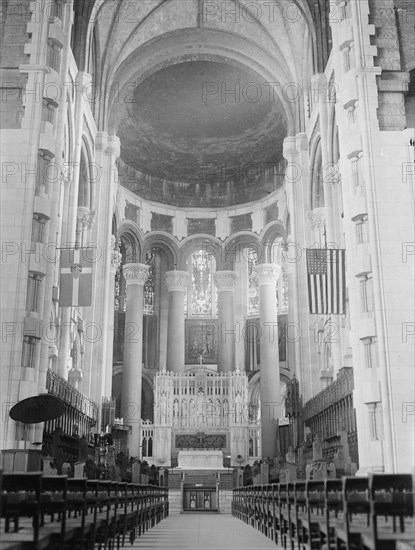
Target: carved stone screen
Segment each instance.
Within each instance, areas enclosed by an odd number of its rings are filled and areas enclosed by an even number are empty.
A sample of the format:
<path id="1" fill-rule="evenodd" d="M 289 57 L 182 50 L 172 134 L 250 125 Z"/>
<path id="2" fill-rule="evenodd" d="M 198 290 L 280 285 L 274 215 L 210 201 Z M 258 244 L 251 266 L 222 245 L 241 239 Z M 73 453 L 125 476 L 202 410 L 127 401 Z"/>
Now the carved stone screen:
<path id="1" fill-rule="evenodd" d="M 177 434 L 175 438 L 175 444 L 176 448 L 181 449 L 221 449 L 226 448 L 226 434 Z"/>

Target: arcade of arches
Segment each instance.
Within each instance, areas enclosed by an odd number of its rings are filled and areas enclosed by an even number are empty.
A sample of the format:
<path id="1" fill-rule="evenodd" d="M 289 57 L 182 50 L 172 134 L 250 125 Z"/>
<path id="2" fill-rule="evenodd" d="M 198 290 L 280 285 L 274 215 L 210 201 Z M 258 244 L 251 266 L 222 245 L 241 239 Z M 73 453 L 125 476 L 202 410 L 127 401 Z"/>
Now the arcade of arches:
<path id="1" fill-rule="evenodd" d="M 23 0 L 19 2 L 3 1 L 1 138 L 2 156 L 2 403 L 8 406 L 1 419 L 2 462 L 17 460 L 17 451 L 58 455 L 57 463 L 99 457 L 99 434 L 106 435 L 108 464 L 115 466 L 114 456 L 135 457 L 157 467 L 212 468 L 255 466 L 261 481 L 308 473 L 318 459 L 338 473 L 405 472 L 413 470 L 414 404 L 414 125 L 414 12 L 405 0 L 253 0 L 147 0 L 135 3 L 124 0 Z M 346 249 L 344 314 L 310 314 L 307 281 L 306 248 Z M 90 276 L 90 306 L 66 305 L 60 274 L 64 249 L 90 247 L 97 251 Z M 12 419 L 8 412 L 17 401 L 46 392 L 60 396 L 65 407 L 62 417 L 30 425 Z"/>

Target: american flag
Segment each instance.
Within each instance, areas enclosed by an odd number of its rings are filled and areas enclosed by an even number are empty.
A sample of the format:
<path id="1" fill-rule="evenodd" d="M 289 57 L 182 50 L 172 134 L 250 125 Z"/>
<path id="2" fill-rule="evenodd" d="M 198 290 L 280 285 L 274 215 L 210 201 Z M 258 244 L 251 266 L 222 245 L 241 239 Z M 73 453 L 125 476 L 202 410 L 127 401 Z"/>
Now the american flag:
<path id="1" fill-rule="evenodd" d="M 311 314 L 345 314 L 345 298 L 346 294 L 345 273 L 345 249 L 306 249 L 307 272 L 309 303 L 309 310 Z"/>
<path id="2" fill-rule="evenodd" d="M 59 305 L 62 307 L 87 307 L 91 306 L 92 287 L 92 265 L 96 260 L 98 251 L 94 248 L 79 248 L 61 249 L 61 256 L 60 283 L 60 292 Z"/>

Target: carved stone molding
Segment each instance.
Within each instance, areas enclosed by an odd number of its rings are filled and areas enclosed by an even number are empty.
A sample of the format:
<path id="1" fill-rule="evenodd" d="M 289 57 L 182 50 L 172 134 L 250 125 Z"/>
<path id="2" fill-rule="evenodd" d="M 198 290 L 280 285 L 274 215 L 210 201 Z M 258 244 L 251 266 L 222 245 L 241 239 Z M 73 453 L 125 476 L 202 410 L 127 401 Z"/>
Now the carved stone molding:
<path id="1" fill-rule="evenodd" d="M 89 209 L 89 208 L 80 206 L 77 210 L 77 218 L 78 230 L 81 231 L 91 228 L 95 220 L 95 216 L 96 212 Z"/>
<path id="2" fill-rule="evenodd" d="M 307 223 L 310 229 L 323 229 L 325 224 L 325 207 L 320 207 L 307 212 Z"/>
<path id="3" fill-rule="evenodd" d="M 238 280 L 238 276 L 236 272 L 229 270 L 221 270 L 223 271 L 218 271 L 213 274 L 213 279 L 218 291 L 218 292 L 223 291 L 233 291 L 236 286 Z"/>
<path id="4" fill-rule="evenodd" d="M 164 281 L 167 287 L 168 291 L 185 291 L 190 282 L 190 276 L 188 272 L 184 271 L 175 270 L 173 271 L 169 271 L 165 273 L 164 277 Z"/>
<path id="5" fill-rule="evenodd" d="M 122 255 L 119 251 L 116 242 L 116 237 L 113 235 L 111 235 L 110 252 L 110 266 L 111 272 L 115 273 L 117 270 L 120 264 L 122 259 Z"/>
<path id="6" fill-rule="evenodd" d="M 149 266 L 145 264 L 135 263 L 124 264 L 123 268 L 123 274 L 126 281 L 127 286 L 131 284 L 135 284 L 144 285 L 148 277 L 149 273 Z"/>
<path id="7" fill-rule="evenodd" d="M 276 284 L 279 278 L 281 272 L 281 268 L 279 265 L 272 263 L 268 264 L 260 264 L 254 267 L 253 273 L 258 285 L 271 284 Z"/>

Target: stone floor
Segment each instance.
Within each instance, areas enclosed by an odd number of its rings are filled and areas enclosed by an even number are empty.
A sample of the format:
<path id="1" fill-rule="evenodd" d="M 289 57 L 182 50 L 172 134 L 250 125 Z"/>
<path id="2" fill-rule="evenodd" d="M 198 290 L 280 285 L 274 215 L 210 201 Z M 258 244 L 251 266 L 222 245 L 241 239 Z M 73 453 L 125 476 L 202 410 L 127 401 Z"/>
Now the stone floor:
<path id="1" fill-rule="evenodd" d="M 137 540 L 131 548 L 151 550 L 269 550 L 282 550 L 280 546 L 275 544 L 269 539 L 253 528 L 248 526 L 241 521 L 228 514 L 217 514 L 192 513 L 173 515 L 164 520 Z"/>

